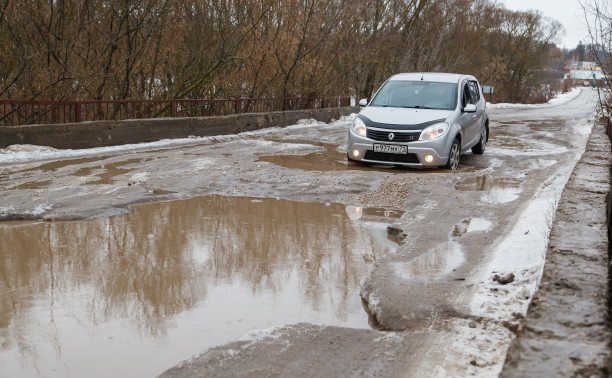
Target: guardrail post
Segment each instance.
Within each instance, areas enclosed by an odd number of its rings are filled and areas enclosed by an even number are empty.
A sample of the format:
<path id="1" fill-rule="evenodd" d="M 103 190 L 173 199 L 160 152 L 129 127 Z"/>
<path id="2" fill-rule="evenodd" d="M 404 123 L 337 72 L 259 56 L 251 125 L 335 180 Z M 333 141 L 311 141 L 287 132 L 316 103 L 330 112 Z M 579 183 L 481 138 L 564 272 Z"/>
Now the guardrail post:
<path id="1" fill-rule="evenodd" d="M 75 102 L 75 121 L 76 123 L 80 123 L 82 119 L 81 116 L 81 103 L 79 102 Z"/>
<path id="2" fill-rule="evenodd" d="M 240 112 L 240 99 L 236 99 L 234 100 L 235 102 L 235 114 L 239 114 Z"/>
<path id="3" fill-rule="evenodd" d="M 176 102 L 173 98 L 173 100 L 171 100 L 171 117 L 176 117 Z"/>

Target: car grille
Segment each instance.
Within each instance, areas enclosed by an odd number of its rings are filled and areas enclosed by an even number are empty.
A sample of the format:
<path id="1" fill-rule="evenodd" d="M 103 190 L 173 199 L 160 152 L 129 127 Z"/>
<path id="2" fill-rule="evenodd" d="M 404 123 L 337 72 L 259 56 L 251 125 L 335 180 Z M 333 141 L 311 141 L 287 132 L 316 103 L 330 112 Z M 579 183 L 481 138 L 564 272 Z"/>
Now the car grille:
<path id="1" fill-rule="evenodd" d="M 366 152 L 363 159 L 366 160 L 381 161 L 395 163 L 408 163 L 419 164 L 420 162 L 416 154 L 411 153 L 405 154 L 398 154 L 375 152 L 370 150 Z"/>
<path id="2" fill-rule="evenodd" d="M 420 136 L 420 132 L 406 132 L 384 131 L 374 130 L 367 128 L 367 138 L 378 141 L 391 141 L 389 138 L 389 134 L 394 134 L 392 141 L 395 142 L 409 142 L 418 140 Z"/>

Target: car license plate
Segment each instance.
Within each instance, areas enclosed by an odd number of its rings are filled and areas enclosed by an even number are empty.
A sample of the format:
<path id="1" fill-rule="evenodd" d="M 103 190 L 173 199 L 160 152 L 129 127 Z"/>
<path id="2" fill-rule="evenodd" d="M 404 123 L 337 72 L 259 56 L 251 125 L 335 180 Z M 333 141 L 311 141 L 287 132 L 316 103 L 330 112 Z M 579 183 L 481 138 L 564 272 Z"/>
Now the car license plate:
<path id="1" fill-rule="evenodd" d="M 373 145 L 375 153 L 376 152 L 388 153 L 399 154 L 407 154 L 408 150 L 407 146 L 403 145 L 397 145 L 379 144 L 375 144 Z"/>

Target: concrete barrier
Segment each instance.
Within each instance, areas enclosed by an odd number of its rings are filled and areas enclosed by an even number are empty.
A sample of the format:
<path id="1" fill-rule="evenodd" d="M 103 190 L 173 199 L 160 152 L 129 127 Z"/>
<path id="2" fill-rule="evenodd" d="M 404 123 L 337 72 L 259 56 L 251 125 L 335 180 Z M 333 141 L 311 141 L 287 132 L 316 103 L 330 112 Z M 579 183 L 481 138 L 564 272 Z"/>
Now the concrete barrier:
<path id="1" fill-rule="evenodd" d="M 49 125 L 32 125 L 0 127 L 0 149 L 15 144 L 27 144 L 47 146 L 62 149 L 79 149 L 155 141 L 163 139 L 185 138 L 191 136 L 202 136 L 225 135 L 273 127 L 285 127 L 296 123 L 302 119 L 315 119 L 324 123 L 359 111 L 357 107 L 338 108 L 302 110 L 264 113 L 253 113 L 214 117 L 172 118 L 144 119 L 116 121 L 99 121 Z"/>

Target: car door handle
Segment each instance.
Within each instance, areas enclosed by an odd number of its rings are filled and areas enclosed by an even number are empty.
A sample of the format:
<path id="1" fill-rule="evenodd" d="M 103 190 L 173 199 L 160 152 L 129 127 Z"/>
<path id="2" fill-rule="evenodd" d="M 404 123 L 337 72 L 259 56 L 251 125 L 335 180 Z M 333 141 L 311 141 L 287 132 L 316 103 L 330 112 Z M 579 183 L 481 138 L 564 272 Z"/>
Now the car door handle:
<path id="1" fill-rule="evenodd" d="M 477 116 L 475 115 L 473 115 L 473 119 L 476 120 Z"/>

